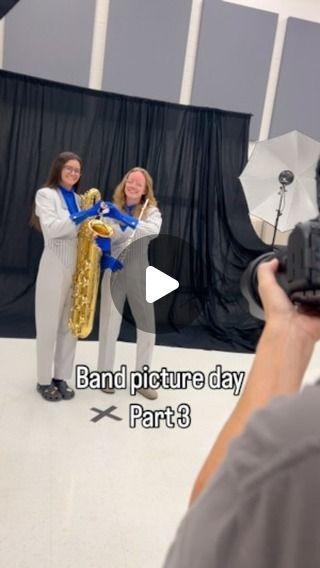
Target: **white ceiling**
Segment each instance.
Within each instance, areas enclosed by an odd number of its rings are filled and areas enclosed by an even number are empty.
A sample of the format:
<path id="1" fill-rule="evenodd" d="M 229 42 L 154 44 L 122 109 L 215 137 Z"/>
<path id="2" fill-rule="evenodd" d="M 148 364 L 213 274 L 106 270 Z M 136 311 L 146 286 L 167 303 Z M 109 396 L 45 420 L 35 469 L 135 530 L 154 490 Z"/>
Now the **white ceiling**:
<path id="1" fill-rule="evenodd" d="M 226 2 L 263 10 L 279 14 L 284 17 L 293 17 L 320 23 L 320 4 L 319 0 L 244 0 L 222 0 Z"/>

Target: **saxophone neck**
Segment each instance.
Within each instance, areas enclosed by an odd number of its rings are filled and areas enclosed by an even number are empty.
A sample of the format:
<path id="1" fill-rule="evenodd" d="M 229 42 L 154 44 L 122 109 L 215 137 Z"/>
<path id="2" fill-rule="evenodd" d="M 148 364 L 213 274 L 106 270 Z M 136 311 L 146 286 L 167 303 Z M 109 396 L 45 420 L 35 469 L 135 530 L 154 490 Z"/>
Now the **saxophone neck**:
<path id="1" fill-rule="evenodd" d="M 101 199 L 101 193 L 99 189 L 95 188 L 90 188 L 92 189 L 87 190 L 84 194 L 80 195 L 81 209 L 86 209 L 92 206 L 98 201 Z"/>

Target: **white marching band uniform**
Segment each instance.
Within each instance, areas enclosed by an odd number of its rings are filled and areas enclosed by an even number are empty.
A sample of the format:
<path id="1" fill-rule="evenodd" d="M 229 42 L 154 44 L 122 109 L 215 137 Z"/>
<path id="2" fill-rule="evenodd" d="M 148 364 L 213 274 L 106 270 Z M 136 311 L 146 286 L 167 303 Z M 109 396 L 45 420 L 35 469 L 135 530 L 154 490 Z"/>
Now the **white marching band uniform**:
<path id="1" fill-rule="evenodd" d="M 162 222 L 161 213 L 157 207 L 150 207 L 136 228 L 132 244 L 125 250 L 130 242 L 131 228 L 122 231 L 118 225 L 114 225 L 116 235 L 111 238 L 111 254 L 118 259 L 122 252 L 125 256 L 123 262 L 124 266 L 121 271 L 114 273 L 106 269 L 102 279 L 101 292 L 99 338 L 98 371 L 113 371 L 116 347 L 116 343 L 120 330 L 125 299 L 127 298 L 137 329 L 136 370 L 140 370 L 145 363 L 150 366 L 155 340 L 155 326 L 154 309 L 152 305 L 146 303 L 145 289 L 146 283 L 145 271 L 148 265 L 148 247 L 150 240 L 159 234 Z"/>
<path id="2" fill-rule="evenodd" d="M 36 285 L 35 308 L 37 343 L 37 363 L 38 383 L 43 385 L 51 383 L 52 378 L 70 381 L 74 362 L 77 338 L 72 335 L 68 328 L 68 318 L 71 304 L 72 282 L 77 260 L 78 228 L 72 220 L 63 196 L 58 189 L 45 187 L 38 190 L 36 194 L 36 214 L 39 218 L 44 239 L 44 250 L 40 262 Z M 80 209 L 79 198 L 75 193 L 75 198 Z"/>

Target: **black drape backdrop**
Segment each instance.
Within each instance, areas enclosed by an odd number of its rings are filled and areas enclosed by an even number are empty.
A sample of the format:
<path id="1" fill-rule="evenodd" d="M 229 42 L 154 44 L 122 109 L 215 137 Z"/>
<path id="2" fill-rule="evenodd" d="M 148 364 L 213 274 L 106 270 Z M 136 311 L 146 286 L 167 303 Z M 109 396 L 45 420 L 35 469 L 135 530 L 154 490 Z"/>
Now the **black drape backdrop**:
<path id="1" fill-rule="evenodd" d="M 29 227 L 28 223 L 36 189 L 44 183 L 52 160 L 60 151 L 71 150 L 80 154 L 85 162 L 81 188 L 98 187 L 106 199 L 110 199 L 114 188 L 128 169 L 136 165 L 144 166 L 154 178 L 156 193 L 163 216 L 163 233 L 173 235 L 190 243 L 197 252 L 188 268 L 188 282 L 182 289 L 197 298 L 202 308 L 202 315 L 193 326 L 176 326 L 174 300 L 169 316 L 173 332 L 159 335 L 158 342 L 164 344 L 241 351 L 253 350 L 261 330 L 261 324 L 249 316 L 239 285 L 241 273 L 250 260 L 266 250 L 249 223 L 247 207 L 238 178 L 246 162 L 250 116 L 219 110 L 184 106 L 93 91 L 0 71 L 0 153 L 1 157 L 0 188 L 1 203 L 0 212 L 1 229 L 0 242 L 0 335 L 12 337 L 34 337 L 34 286 L 42 245 L 42 237 Z M 130 331 L 124 327 L 122 338 L 130 338 Z M 91 338 L 96 338 L 96 327 Z"/>

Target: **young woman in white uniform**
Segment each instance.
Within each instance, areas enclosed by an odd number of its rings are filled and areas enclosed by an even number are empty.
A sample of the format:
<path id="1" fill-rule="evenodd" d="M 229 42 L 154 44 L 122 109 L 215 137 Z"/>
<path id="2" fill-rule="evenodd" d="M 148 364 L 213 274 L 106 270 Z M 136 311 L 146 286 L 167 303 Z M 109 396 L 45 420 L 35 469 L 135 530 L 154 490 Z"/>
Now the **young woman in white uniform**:
<path id="1" fill-rule="evenodd" d="M 148 203 L 134 233 L 134 244 L 125 249 L 132 239 L 132 232 L 130 228 L 123 230 L 119 225 L 115 227 L 116 234 L 112 239 L 112 256 L 122 259 L 121 252 L 125 255 L 123 260 L 124 268 L 116 276 L 113 284 L 110 271 L 105 271 L 102 280 L 100 314 L 98 371 L 113 371 L 116 343 L 119 334 L 122 318 L 122 312 L 126 297 L 137 327 L 137 338 L 136 369 L 140 370 L 146 363 L 150 368 L 155 339 L 155 332 L 154 309 L 152 304 L 147 304 L 145 298 L 145 270 L 148 265 L 148 242 L 159 234 L 162 220 L 154 194 L 153 181 L 149 173 L 143 168 L 136 167 L 128 171 L 115 190 L 113 198 L 115 205 L 122 211 L 138 218 L 147 199 Z M 151 399 L 157 398 L 157 392 L 153 389 L 148 388 L 138 391 L 143 395 Z M 111 393 L 115 391 L 111 388 L 105 388 L 104 392 Z"/>
<path id="2" fill-rule="evenodd" d="M 39 219 L 44 239 L 44 249 L 40 262 L 36 285 L 35 311 L 37 342 L 37 390 L 44 399 L 51 401 L 73 398 L 74 392 L 67 383 L 71 376 L 77 340 L 68 329 L 68 321 L 71 299 L 73 273 L 76 265 L 78 224 L 90 216 L 94 216 L 100 208 L 100 202 L 85 211 L 79 211 L 79 196 L 75 193 L 81 176 L 82 164 L 81 158 L 72 152 L 63 152 L 53 161 L 45 187 L 37 190 L 35 202 L 35 214 Z"/>

